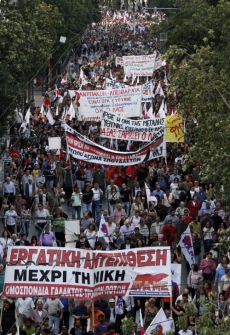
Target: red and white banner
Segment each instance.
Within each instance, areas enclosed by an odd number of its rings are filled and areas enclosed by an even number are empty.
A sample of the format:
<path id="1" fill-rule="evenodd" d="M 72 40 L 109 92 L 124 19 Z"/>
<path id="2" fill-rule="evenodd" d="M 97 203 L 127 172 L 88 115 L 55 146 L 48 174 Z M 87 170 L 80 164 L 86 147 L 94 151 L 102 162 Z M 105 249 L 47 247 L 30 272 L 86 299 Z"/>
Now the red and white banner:
<path id="1" fill-rule="evenodd" d="M 95 299 L 99 296 L 145 296 L 166 297 L 171 295 L 171 275 L 170 266 L 171 260 L 169 247 L 142 248 L 116 251 L 93 251 L 87 250 L 50 247 L 15 247 L 9 247 L 7 257 L 7 264 L 5 272 L 4 295 L 8 297 L 23 297 L 27 296 L 40 297 L 52 297 L 79 298 L 89 300 Z"/>
<path id="2" fill-rule="evenodd" d="M 164 134 L 165 126 L 165 118 L 161 118 L 149 119 L 138 120 L 128 119 L 118 115 L 104 111 L 102 114 L 101 119 L 100 136 L 108 138 L 114 138 L 118 139 L 150 142 L 157 132 L 161 131 Z"/>
<path id="3" fill-rule="evenodd" d="M 160 157 L 164 155 L 164 129 L 159 131 L 152 137 L 152 141 L 136 151 L 132 152 L 125 152 L 115 151 L 94 143 L 84 136 L 78 133 L 71 128 L 65 124 L 66 133 L 67 153 L 80 160 L 89 161 L 92 163 L 96 163 L 115 166 L 118 165 L 128 166 L 131 165 L 135 165 L 154 158 Z"/>
<path id="4" fill-rule="evenodd" d="M 77 98 L 78 104 L 78 119 L 81 121 L 100 121 L 102 111 L 106 110 L 106 111 L 124 115 L 126 117 L 139 117 L 141 113 L 142 91 L 142 86 L 135 86 L 137 87 L 132 87 L 109 90 L 82 91 L 76 91 Z"/>

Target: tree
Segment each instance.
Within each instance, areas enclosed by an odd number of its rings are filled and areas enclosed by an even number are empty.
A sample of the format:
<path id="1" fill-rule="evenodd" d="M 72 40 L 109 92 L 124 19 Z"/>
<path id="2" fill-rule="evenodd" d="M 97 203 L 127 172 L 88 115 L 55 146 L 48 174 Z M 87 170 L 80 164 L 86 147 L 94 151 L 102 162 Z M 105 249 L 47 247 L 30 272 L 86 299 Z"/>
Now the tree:
<path id="1" fill-rule="evenodd" d="M 26 96 L 26 90 L 32 84 L 33 80 L 39 72 L 46 72 L 48 65 L 48 60 L 51 54 L 53 55 L 51 66 L 55 66 L 62 56 L 71 48 L 76 47 L 82 36 L 88 24 L 100 20 L 100 4 L 99 0 L 58 0 L 27 0 L 19 1 L 1 0 L 0 5 L 0 73 L 1 77 L 0 88 L 0 96 L 1 104 L 0 109 L 1 117 L 0 130 L 3 134 L 9 123 L 13 124 L 9 119 L 12 115 L 13 111 L 19 104 L 21 99 Z M 61 45 L 58 41 L 61 35 L 67 37 L 67 44 Z"/>
<path id="2" fill-rule="evenodd" d="M 0 66 L 1 77 L 0 88 L 1 110 L 1 133 L 5 132 L 3 128 L 7 126 L 7 120 L 20 100 L 25 94 L 29 82 L 31 82 L 40 68 L 43 68 L 47 63 L 47 56 L 51 53 L 54 42 L 57 37 L 56 29 L 61 22 L 61 18 L 56 9 L 51 6 L 46 4 L 39 0 L 30 1 L 26 0 L 15 3 L 2 0 L 0 4 L 1 15 L 0 26 Z M 54 20 L 49 19 L 52 13 Z"/>
<path id="3" fill-rule="evenodd" d="M 228 56 L 230 51 L 229 31 L 230 27 L 230 2 L 226 0 L 219 0 L 215 7 L 205 0 L 195 0 L 190 2 L 180 1 L 182 5 L 180 13 L 174 16 L 168 23 L 168 42 L 169 48 L 166 57 L 170 63 L 170 92 L 177 92 L 178 102 L 177 110 L 187 119 L 187 137 L 192 145 L 187 158 L 187 167 L 198 161 L 202 167 L 201 178 L 202 182 L 212 181 L 215 185 L 216 196 L 226 200 L 226 205 L 230 197 L 230 190 L 229 186 L 230 174 L 229 166 L 230 160 L 230 150 L 228 142 L 229 137 L 230 111 L 230 60 Z M 224 189 L 224 195 L 219 191 Z"/>

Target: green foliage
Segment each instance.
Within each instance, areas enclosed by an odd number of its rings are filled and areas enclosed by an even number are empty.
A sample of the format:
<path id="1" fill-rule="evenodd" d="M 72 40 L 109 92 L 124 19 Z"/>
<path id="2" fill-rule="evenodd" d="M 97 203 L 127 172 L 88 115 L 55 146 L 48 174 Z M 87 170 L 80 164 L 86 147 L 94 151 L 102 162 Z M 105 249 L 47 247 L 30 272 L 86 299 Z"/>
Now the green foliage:
<path id="1" fill-rule="evenodd" d="M 100 15 L 99 0 L 58 0 L 60 1 L 52 0 L 21 0 L 15 1 L 1 0 L 0 5 L 0 13 L 1 17 L 0 24 L 0 99 L 1 103 L 0 110 L 1 119 L 0 130 L 3 134 L 7 125 L 7 118 L 13 111 L 23 97 L 25 97 L 28 85 L 39 72 L 46 72 L 47 68 L 49 55 L 54 53 L 51 66 L 55 65 L 61 56 L 70 48 L 75 47 L 77 43 L 82 36 L 85 29 L 90 22 L 100 20 Z M 67 37 L 67 44 L 60 45 L 58 41 L 61 35 Z M 16 101 L 13 100 L 17 97 Z"/>
<path id="2" fill-rule="evenodd" d="M 230 189 L 229 185 L 230 177 L 229 165 L 230 161 L 229 133 L 230 119 L 230 57 L 230 42 L 229 38 L 230 22 L 230 2 L 226 0 L 219 0 L 215 7 L 204 0 L 180 1 L 181 9 L 180 13 L 176 15 L 167 23 L 168 31 L 168 42 L 169 48 L 166 57 L 171 64 L 170 81 L 170 92 L 178 92 L 178 110 L 187 120 L 187 138 L 194 142 L 187 158 L 187 166 L 199 162 L 203 168 L 200 177 L 202 182 L 211 181 L 215 183 L 215 196 L 221 198 L 227 206 L 230 198 Z M 221 191 L 223 184 L 224 193 Z"/>
<path id="3" fill-rule="evenodd" d="M 134 327 L 135 323 L 133 318 L 129 318 L 125 317 L 125 318 L 121 320 L 122 325 L 121 326 L 122 332 L 124 335 L 129 334 L 134 334 Z"/>

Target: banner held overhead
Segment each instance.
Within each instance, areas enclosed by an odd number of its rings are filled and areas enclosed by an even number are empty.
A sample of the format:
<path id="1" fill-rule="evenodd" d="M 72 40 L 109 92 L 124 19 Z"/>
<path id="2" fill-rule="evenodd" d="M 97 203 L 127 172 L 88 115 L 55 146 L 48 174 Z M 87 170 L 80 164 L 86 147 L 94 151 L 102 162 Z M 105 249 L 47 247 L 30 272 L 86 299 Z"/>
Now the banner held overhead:
<path id="1" fill-rule="evenodd" d="M 171 260 L 169 247 L 143 248 L 110 252 L 104 251 L 95 251 L 79 249 L 75 250 L 66 248 L 44 247 L 17 247 L 15 246 L 8 249 L 4 288 L 4 294 L 8 297 L 23 297 L 27 296 L 42 297 L 52 297 L 79 298 L 89 300 L 95 299 L 99 296 L 123 295 L 136 296 L 150 296 L 161 297 L 170 296 L 171 292 Z"/>

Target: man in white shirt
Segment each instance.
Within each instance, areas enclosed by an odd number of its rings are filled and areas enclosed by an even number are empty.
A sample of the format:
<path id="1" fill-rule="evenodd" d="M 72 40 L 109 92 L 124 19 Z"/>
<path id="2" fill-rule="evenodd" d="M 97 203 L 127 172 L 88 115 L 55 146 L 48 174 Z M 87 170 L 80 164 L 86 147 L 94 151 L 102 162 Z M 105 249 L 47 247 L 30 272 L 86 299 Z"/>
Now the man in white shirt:
<path id="1" fill-rule="evenodd" d="M 175 325 L 174 320 L 171 316 L 171 314 L 170 310 L 166 310 L 164 311 L 168 321 L 167 321 L 170 326 L 170 328 L 174 333 L 175 331 Z"/>
<path id="2" fill-rule="evenodd" d="M 100 200 L 103 195 L 103 191 L 100 189 L 98 184 L 96 182 L 94 185 L 94 188 L 92 188 L 93 193 L 92 206 L 92 213 L 95 220 L 95 221 L 100 219 Z"/>
<path id="3" fill-rule="evenodd" d="M 112 217 L 108 217 L 108 222 L 106 223 L 108 231 L 108 236 L 112 236 L 115 230 L 116 226 L 116 225 L 113 221 Z"/>
<path id="4" fill-rule="evenodd" d="M 6 212 L 4 216 L 4 228 L 5 228 L 12 234 L 16 233 L 15 232 L 15 228 L 17 221 L 17 214 L 15 210 L 13 205 L 10 205 L 10 209 L 7 211 Z"/>
<path id="5" fill-rule="evenodd" d="M 38 209 L 35 213 L 36 222 L 36 226 L 38 233 L 38 238 L 40 238 L 40 236 L 43 230 L 47 223 L 47 219 L 49 215 L 49 211 L 46 209 L 44 207 L 42 203 L 39 203 L 38 205 Z"/>
<path id="6" fill-rule="evenodd" d="M 60 334 L 59 333 L 59 327 L 60 321 L 63 317 L 63 310 L 64 306 L 60 300 L 61 299 L 53 298 L 48 298 L 44 306 L 44 310 L 45 309 L 48 311 L 49 315 L 49 323 L 50 327 L 53 327 L 54 333 L 56 335 Z"/>
<path id="7" fill-rule="evenodd" d="M 20 329 L 24 328 L 23 327 L 24 322 L 25 323 L 27 318 L 29 318 L 35 306 L 32 298 L 28 297 L 27 298 L 23 297 L 24 298 L 18 298 L 15 304 L 16 308 L 16 310 L 17 322 Z"/>

